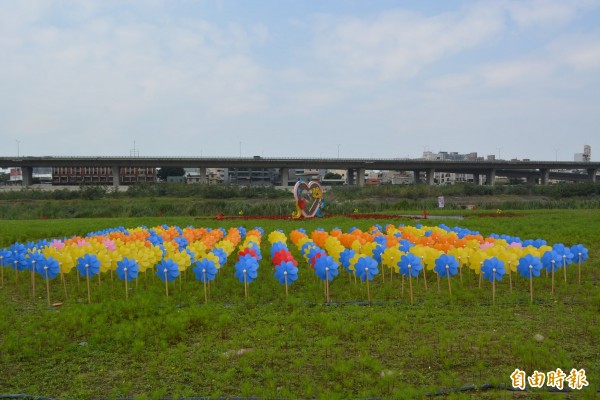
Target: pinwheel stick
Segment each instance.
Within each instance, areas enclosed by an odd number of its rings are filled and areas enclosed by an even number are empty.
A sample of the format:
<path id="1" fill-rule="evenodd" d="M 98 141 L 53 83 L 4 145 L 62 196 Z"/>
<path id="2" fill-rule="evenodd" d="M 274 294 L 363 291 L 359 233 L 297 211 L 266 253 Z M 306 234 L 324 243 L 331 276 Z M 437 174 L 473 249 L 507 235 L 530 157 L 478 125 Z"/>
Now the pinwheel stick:
<path id="1" fill-rule="evenodd" d="M 492 271 L 492 279 L 493 297 L 493 303 L 495 306 L 495 296 L 496 292 L 495 287 L 496 287 L 495 282 L 496 268 L 493 268 Z"/>
<path id="2" fill-rule="evenodd" d="M 463 265 L 462 264 L 460 261 L 460 256 L 459 259 L 459 274 L 461 286 L 463 285 L 462 270 Z"/>
<path id="3" fill-rule="evenodd" d="M 564 277 L 565 285 L 567 282 L 567 271 L 566 256 L 563 256 L 563 263 Z"/>
<path id="4" fill-rule="evenodd" d="M 509 284 L 510 290 L 512 293 L 512 272 L 510 268 L 510 262 L 508 262 L 509 266 L 508 272 L 509 278 Z"/>
<path id="5" fill-rule="evenodd" d="M 421 263 L 424 267 L 423 269 L 422 267 L 424 279 L 424 284 L 425 290 L 428 290 L 427 281 L 426 269 L 427 269 L 423 261 L 424 259 L 424 257 L 421 257 Z"/>
<path id="6" fill-rule="evenodd" d="M 287 275 L 287 271 L 284 271 L 285 288 L 286 298 L 287 300 L 288 296 L 288 284 Z"/>
<path id="7" fill-rule="evenodd" d="M 32 292 L 33 299 L 36 295 L 36 288 L 35 269 L 35 260 L 32 260 L 31 273 Z"/>
<path id="8" fill-rule="evenodd" d="M 413 296 L 412 279 L 411 264 L 408 264 L 408 272 L 409 280 L 410 296 L 410 300 L 412 306 L 413 304 Z M 404 278 L 404 275 L 403 276 Z"/>
<path id="9" fill-rule="evenodd" d="M 450 266 L 446 265 L 446 273 L 448 284 L 449 291 L 449 295 L 451 295 L 451 285 L 450 276 L 449 267 Z"/>
<path id="10" fill-rule="evenodd" d="M 123 269 L 125 276 L 125 286 L 126 300 L 128 300 L 128 278 L 127 269 L 125 266 Z"/>
<path id="11" fill-rule="evenodd" d="M 90 286 L 89 271 L 89 265 L 87 264 L 85 265 L 86 271 L 87 291 L 88 293 L 88 304 L 91 304 Z"/>
<path id="12" fill-rule="evenodd" d="M 440 278 L 439 273 L 436 273 L 437 282 L 438 294 L 440 291 Z"/>
<path id="13" fill-rule="evenodd" d="M 554 276 L 555 262 L 553 259 L 551 262 L 552 271 L 551 269 L 551 278 L 552 282 L 551 287 L 551 292 L 553 296 L 554 292 Z"/>
<path id="14" fill-rule="evenodd" d="M 4 269 L 3 258 L 4 257 L 0 256 L 0 270 L 1 280 L 1 284 L 0 288 L 4 289 Z"/>
<path id="15" fill-rule="evenodd" d="M 328 284 L 329 280 L 328 275 L 329 277 L 329 269 L 327 266 L 325 269 L 326 273 L 325 286 L 325 292 L 326 302 L 328 303 L 330 302 L 329 291 L 329 286 Z"/>
<path id="16" fill-rule="evenodd" d="M 66 281 L 64 275 L 64 274 L 61 269 L 60 276 L 61 274 L 61 279 L 63 286 L 65 297 L 65 301 L 68 298 L 67 291 Z M 60 269 L 60 265 L 59 263 L 59 267 Z"/>
<path id="17" fill-rule="evenodd" d="M 368 297 L 368 301 L 369 303 L 371 302 L 371 298 L 369 282 L 369 269 L 367 268 L 365 268 L 365 275 L 367 286 Z"/>
<path id="18" fill-rule="evenodd" d="M 18 286 L 18 262 L 16 261 L 14 262 L 15 278 L 15 288 L 19 287 Z"/>
<path id="19" fill-rule="evenodd" d="M 203 274 L 204 280 L 203 278 L 204 290 L 204 294 L 205 304 L 207 304 L 207 283 L 206 274 L 206 270 L 207 269 L 203 268 Z"/>
<path id="20" fill-rule="evenodd" d="M 533 280 L 532 271 L 533 267 L 531 264 L 529 267 L 529 271 L 530 289 L 530 302 L 532 305 L 533 301 Z"/>
<path id="21" fill-rule="evenodd" d="M 247 278 L 246 276 L 247 272 L 245 268 L 243 271 L 244 281 L 245 298 L 247 301 L 248 297 L 248 289 Z"/>
<path id="22" fill-rule="evenodd" d="M 578 284 L 581 285 L 581 260 L 582 256 L 580 252 L 578 255 Z"/>
<path id="23" fill-rule="evenodd" d="M 168 285 L 168 277 L 167 272 L 168 272 L 166 268 L 164 268 L 165 282 L 165 289 L 167 298 L 169 296 Z"/>
<path id="24" fill-rule="evenodd" d="M 51 306 L 50 293 L 49 281 L 48 272 L 48 266 L 46 266 L 44 267 L 46 283 L 47 299 L 48 306 Z"/>

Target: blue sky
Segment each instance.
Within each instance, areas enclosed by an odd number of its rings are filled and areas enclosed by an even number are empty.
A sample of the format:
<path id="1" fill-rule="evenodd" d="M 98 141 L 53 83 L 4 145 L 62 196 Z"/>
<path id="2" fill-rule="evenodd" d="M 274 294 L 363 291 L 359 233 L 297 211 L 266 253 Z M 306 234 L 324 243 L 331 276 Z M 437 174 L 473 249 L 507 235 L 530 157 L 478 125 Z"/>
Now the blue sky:
<path id="1" fill-rule="evenodd" d="M 104 1 L 0 0 L 0 156 L 25 155 L 129 155 L 135 141 L 140 156 L 237 156 L 241 152 L 243 156 L 337 157 L 338 148 L 341 157 L 420 157 L 424 150 L 492 154 L 505 159 L 570 160 L 589 143 L 594 161 L 600 151 L 600 0 L 534 0 L 452 1 L 248 1 Z"/>

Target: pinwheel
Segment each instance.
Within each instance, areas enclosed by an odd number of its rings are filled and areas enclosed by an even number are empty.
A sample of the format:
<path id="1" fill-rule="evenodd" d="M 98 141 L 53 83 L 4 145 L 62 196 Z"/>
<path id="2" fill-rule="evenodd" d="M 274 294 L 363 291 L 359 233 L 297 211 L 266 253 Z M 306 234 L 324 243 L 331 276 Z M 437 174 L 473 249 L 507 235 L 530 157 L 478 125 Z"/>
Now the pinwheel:
<path id="1" fill-rule="evenodd" d="M 12 261 L 12 252 L 6 249 L 2 249 L 4 250 L 0 250 L 0 264 L 1 284 L 0 288 L 4 288 L 4 267 L 8 265 L 11 265 Z"/>
<path id="2" fill-rule="evenodd" d="M 554 294 L 554 277 L 557 266 L 560 266 L 563 261 L 562 256 L 552 250 L 549 250 L 544 253 L 541 258 L 542 265 L 547 271 L 551 270 L 551 278 L 552 282 L 551 287 L 551 293 Z"/>
<path id="3" fill-rule="evenodd" d="M 588 249 L 586 248 L 581 244 L 578 244 L 571 247 L 571 253 L 577 258 L 578 264 L 578 284 L 581 285 L 581 266 L 582 262 L 586 260 L 588 257 Z"/>
<path id="4" fill-rule="evenodd" d="M 373 258 L 369 256 L 360 256 L 358 260 L 355 265 L 355 269 L 357 276 L 363 281 L 367 281 L 367 286 L 368 300 L 370 303 L 371 299 L 369 281 L 371 281 L 375 275 L 377 275 L 379 271 L 377 266 L 377 262 Z"/>
<path id="5" fill-rule="evenodd" d="M 289 261 L 284 261 L 279 264 L 275 267 L 275 271 L 274 276 L 280 284 L 284 284 L 286 291 L 286 298 L 288 295 L 288 285 L 292 283 L 298 279 L 298 269 L 293 262 Z"/>
<path id="6" fill-rule="evenodd" d="M 77 259 L 78 263 L 76 267 L 80 274 L 80 276 L 85 276 L 87 282 L 88 304 L 91 304 L 90 285 L 90 277 L 92 277 L 100 272 L 100 263 L 96 256 L 91 254 L 85 254 L 84 256 Z"/>
<path id="7" fill-rule="evenodd" d="M 389 247 L 385 249 L 381 255 L 381 262 L 382 266 L 387 266 L 390 270 L 390 280 L 394 279 L 393 278 L 393 272 L 399 272 L 399 262 L 403 254 L 400 250 L 398 246 L 392 246 L 394 247 Z M 386 272 L 382 271 L 382 275 Z"/>
<path id="8" fill-rule="evenodd" d="M 488 279 L 492 282 L 493 292 L 493 304 L 495 304 L 495 284 L 496 280 L 501 281 L 503 276 L 506 272 L 503 262 L 495 257 L 484 260 L 481 270 L 484 279 Z"/>
<path id="9" fill-rule="evenodd" d="M 326 302 L 329 303 L 330 296 L 329 289 L 329 281 L 333 280 L 335 276 L 339 274 L 338 265 L 331 256 L 325 255 L 318 258 L 315 263 L 314 268 L 316 274 L 319 278 L 325 282 L 325 294 Z"/>
<path id="10" fill-rule="evenodd" d="M 408 277 L 409 281 L 411 306 L 413 303 L 412 276 L 418 277 L 419 273 L 423 268 L 420 258 L 415 255 L 411 253 L 401 255 L 400 261 L 396 264 L 399 266 L 399 270 L 402 275 Z"/>
<path id="11" fill-rule="evenodd" d="M 533 303 L 533 277 L 538 277 L 542 268 L 542 264 L 540 259 L 530 254 L 527 254 L 518 261 L 517 269 L 520 275 L 529 279 L 530 283 L 530 302 Z"/>
<path id="12" fill-rule="evenodd" d="M 126 299 L 128 299 L 128 281 L 132 279 L 136 279 L 138 277 L 139 269 L 139 265 L 135 260 L 124 257 L 122 260 L 117 262 L 117 267 L 116 271 L 117 275 L 120 280 L 125 280 L 125 287 Z"/>
<path id="13" fill-rule="evenodd" d="M 18 272 L 27 269 L 27 265 L 28 263 L 25 255 L 24 252 L 17 251 L 13 251 L 12 262 L 12 266 L 15 271 L 15 287 L 19 286 L 18 285 Z"/>
<path id="14" fill-rule="evenodd" d="M 562 259 L 561 265 L 564 271 L 564 280 L 567 284 L 567 265 L 572 264 L 574 256 L 569 247 L 564 246 L 564 244 L 554 244 L 552 248 Z"/>
<path id="15" fill-rule="evenodd" d="M 208 299 L 207 288 L 207 282 L 214 280 L 217 274 L 218 270 L 214 259 L 208 258 L 203 258 L 195 263 L 194 271 L 197 279 L 203 282 L 204 287 L 204 291 L 205 305 Z"/>
<path id="16" fill-rule="evenodd" d="M 168 282 L 174 281 L 179 275 L 179 268 L 177 264 L 171 259 L 165 259 L 157 265 L 157 270 L 156 274 L 165 284 L 165 290 L 167 298 L 169 296 L 168 287 Z"/>
<path id="17" fill-rule="evenodd" d="M 60 272 L 59 262 L 51 257 L 40 259 L 35 265 L 36 272 L 43 276 L 46 282 L 47 300 L 48 306 L 52 305 L 51 304 L 50 295 L 49 280 L 55 278 Z"/>
<path id="18" fill-rule="evenodd" d="M 43 254 L 35 251 L 28 254 L 27 263 L 29 264 L 31 272 L 32 295 L 34 299 L 36 295 L 36 283 L 35 274 L 38 270 L 38 266 L 42 266 L 45 265 L 46 258 Z"/>
<path id="19" fill-rule="evenodd" d="M 241 256 L 235 265 L 235 276 L 239 281 L 244 283 L 244 290 L 246 300 L 248 297 L 248 284 L 252 282 L 257 276 L 257 272 L 259 265 L 258 260 L 249 254 L 245 254 L 247 255 Z"/>
<path id="20" fill-rule="evenodd" d="M 455 257 L 453 255 L 443 254 L 435 261 L 435 265 L 434 269 L 438 276 L 438 292 L 439 290 L 439 278 L 443 277 L 447 277 L 449 292 L 451 296 L 451 286 L 450 277 L 454 275 L 458 274 L 459 264 Z"/>

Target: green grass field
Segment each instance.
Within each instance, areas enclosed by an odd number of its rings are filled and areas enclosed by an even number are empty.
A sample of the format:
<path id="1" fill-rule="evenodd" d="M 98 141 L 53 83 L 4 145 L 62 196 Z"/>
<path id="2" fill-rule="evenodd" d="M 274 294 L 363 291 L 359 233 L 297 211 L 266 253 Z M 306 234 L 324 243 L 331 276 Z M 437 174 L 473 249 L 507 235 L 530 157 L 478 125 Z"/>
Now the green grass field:
<path id="1" fill-rule="evenodd" d="M 38 278 L 37 296 L 33 299 L 28 272 L 22 272 L 15 286 L 14 270 L 5 268 L 4 288 L 0 290 L 0 392 L 62 398 L 204 396 L 283 398 L 385 398 L 422 397 L 442 389 L 487 384 L 510 385 L 510 374 L 517 368 L 527 372 L 584 369 L 590 386 L 572 396 L 594 397 L 600 387 L 600 210 L 524 211 L 514 218 L 472 217 L 461 220 L 353 220 L 339 217 L 306 221 L 236 220 L 220 221 L 187 217 L 113 219 L 23 220 L 1 220 L 0 248 L 15 242 L 81 234 L 110 227 L 168 224 L 212 227 L 261 226 L 265 231 L 258 279 L 249 285 L 250 299 L 245 300 L 243 286 L 233 276 L 233 255 L 212 286 L 209 305 L 204 305 L 203 286 L 191 276 L 171 284 L 171 296 L 165 297 L 164 284 L 150 275 L 133 284 L 126 302 L 124 284 L 106 276 L 92 282 L 92 304 L 88 306 L 85 281 L 67 277 L 68 299 L 58 279 L 51 285 L 52 301 L 64 303 L 61 307 L 47 308 L 44 282 Z M 557 275 L 555 295 L 550 295 L 550 279 L 543 276 L 535 280 L 535 303 L 529 304 L 529 281 L 515 277 L 512 292 L 506 279 L 497 284 L 497 305 L 491 305 L 491 284 L 485 281 L 480 290 L 477 277 L 465 271 L 462 283 L 454 276 L 451 297 L 445 284 L 439 291 L 432 275 L 425 290 L 422 277 L 414 285 L 415 305 L 410 306 L 407 283 L 403 289 L 399 275 L 370 283 L 373 303 L 366 306 L 367 288 L 341 273 L 330 287 L 332 304 L 324 304 L 323 287 L 290 242 L 289 246 L 300 263 L 299 280 L 290 287 L 290 297 L 286 300 L 284 289 L 274 280 L 266 234 L 278 228 L 288 232 L 301 226 L 309 232 L 318 227 L 347 229 L 354 226 L 364 230 L 376 223 L 436 225 L 442 223 L 475 229 L 483 234 L 498 233 L 569 245 L 583 243 L 589 250 L 590 257 L 583 266 L 582 285 L 577 284 L 577 266 L 568 268 L 568 284 Z M 510 391 L 498 389 L 484 392 L 455 393 L 451 396 L 513 397 Z M 539 398 L 550 394 L 535 389 L 518 398 Z"/>

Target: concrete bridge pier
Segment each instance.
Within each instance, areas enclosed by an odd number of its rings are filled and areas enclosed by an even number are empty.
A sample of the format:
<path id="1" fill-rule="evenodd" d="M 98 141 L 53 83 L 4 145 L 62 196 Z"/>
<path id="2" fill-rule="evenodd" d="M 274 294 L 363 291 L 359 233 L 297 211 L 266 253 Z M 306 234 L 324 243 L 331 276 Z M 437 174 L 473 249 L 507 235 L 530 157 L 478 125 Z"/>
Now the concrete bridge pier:
<path id="1" fill-rule="evenodd" d="M 282 168 L 280 168 L 280 181 L 281 179 L 280 185 L 284 187 L 286 187 L 288 186 L 289 176 L 289 169 L 284 167 Z"/>
<path id="2" fill-rule="evenodd" d="M 435 181 L 434 182 L 435 173 L 435 169 L 431 168 L 426 170 L 426 184 L 429 185 L 434 185 Z"/>
<path id="3" fill-rule="evenodd" d="M 476 185 L 481 185 L 480 173 L 473 173 L 473 183 Z"/>
<path id="4" fill-rule="evenodd" d="M 591 182 L 596 182 L 596 176 L 598 172 L 598 169 L 596 168 L 591 168 L 593 169 L 588 169 L 587 172 Z"/>
<path id="5" fill-rule="evenodd" d="M 531 176 L 531 175 L 527 177 L 527 184 L 530 185 L 536 185 L 537 183 L 537 178 L 535 176 Z"/>
<path id="6" fill-rule="evenodd" d="M 415 185 L 420 183 L 420 175 L 421 171 L 419 170 L 414 170 L 413 173 L 413 184 L 415 184 Z"/>
<path id="7" fill-rule="evenodd" d="M 365 183 L 365 169 L 360 168 L 358 169 L 357 170 L 357 182 L 356 182 L 358 186 L 363 186 Z"/>
<path id="8" fill-rule="evenodd" d="M 113 185 L 113 186 L 118 187 L 120 184 L 120 166 L 116 165 L 117 166 L 112 166 Z"/>
<path id="9" fill-rule="evenodd" d="M 208 183 L 207 174 L 207 168 L 205 167 L 199 167 L 200 181 L 200 183 L 204 184 Z"/>
<path id="10" fill-rule="evenodd" d="M 491 169 L 490 171 L 489 169 L 486 175 L 486 184 L 490 186 L 494 186 L 495 185 L 496 171 L 495 169 Z"/>
<path id="11" fill-rule="evenodd" d="M 544 185 L 548 185 L 549 181 L 549 169 L 540 169 L 541 179 L 541 184 Z"/>
<path id="12" fill-rule="evenodd" d="M 22 186 L 25 187 L 31 186 L 33 182 L 32 174 L 33 170 L 33 168 L 28 166 L 23 166 L 22 168 L 21 166 L 22 182 Z"/>
<path id="13" fill-rule="evenodd" d="M 355 170 L 353 169 L 349 169 L 347 170 L 346 179 L 346 183 L 349 185 L 353 185 L 354 183 L 354 176 Z"/>

